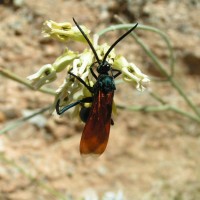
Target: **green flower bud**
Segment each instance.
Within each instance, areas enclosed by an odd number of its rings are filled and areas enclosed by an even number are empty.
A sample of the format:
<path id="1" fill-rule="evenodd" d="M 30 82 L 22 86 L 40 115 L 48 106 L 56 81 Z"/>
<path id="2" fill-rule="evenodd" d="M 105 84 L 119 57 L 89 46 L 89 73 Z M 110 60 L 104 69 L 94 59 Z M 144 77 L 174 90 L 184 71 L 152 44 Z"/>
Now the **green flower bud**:
<path id="1" fill-rule="evenodd" d="M 78 55 L 78 53 L 74 53 L 74 52 L 67 49 L 66 49 L 64 53 L 59 57 L 57 58 L 53 64 L 53 68 L 57 71 L 55 72 L 60 72 L 65 69 L 68 65 L 72 63 L 72 62 Z"/>

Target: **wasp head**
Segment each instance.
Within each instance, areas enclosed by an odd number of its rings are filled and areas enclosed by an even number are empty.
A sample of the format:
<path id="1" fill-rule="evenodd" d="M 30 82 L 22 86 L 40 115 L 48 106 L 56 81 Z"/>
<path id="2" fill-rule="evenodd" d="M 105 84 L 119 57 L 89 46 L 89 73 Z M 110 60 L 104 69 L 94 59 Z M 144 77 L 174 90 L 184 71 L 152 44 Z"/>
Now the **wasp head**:
<path id="1" fill-rule="evenodd" d="M 111 66 L 107 61 L 102 61 L 104 62 L 101 62 L 99 66 L 97 68 L 97 72 L 100 74 L 108 74 L 109 70 L 110 72 Z"/>

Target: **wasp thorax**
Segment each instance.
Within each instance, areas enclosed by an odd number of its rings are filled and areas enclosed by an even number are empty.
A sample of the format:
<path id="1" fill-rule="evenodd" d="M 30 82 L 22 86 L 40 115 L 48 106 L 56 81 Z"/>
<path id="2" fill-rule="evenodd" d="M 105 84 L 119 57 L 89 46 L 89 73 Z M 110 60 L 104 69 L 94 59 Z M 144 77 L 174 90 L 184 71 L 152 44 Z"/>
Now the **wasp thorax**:
<path id="1" fill-rule="evenodd" d="M 115 90 L 116 88 L 114 82 L 113 77 L 109 76 L 110 75 L 101 74 L 100 76 L 99 74 L 98 80 L 95 87 L 96 89 L 96 87 L 104 93 L 108 93 Z"/>

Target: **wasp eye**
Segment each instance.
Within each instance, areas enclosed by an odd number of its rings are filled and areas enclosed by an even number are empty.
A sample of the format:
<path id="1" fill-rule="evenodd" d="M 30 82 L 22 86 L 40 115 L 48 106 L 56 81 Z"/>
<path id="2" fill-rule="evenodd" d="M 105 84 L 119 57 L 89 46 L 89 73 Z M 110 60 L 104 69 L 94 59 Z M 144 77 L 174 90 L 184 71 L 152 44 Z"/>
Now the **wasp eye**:
<path id="1" fill-rule="evenodd" d="M 108 69 L 109 71 L 111 67 L 110 64 L 106 64 L 107 71 Z"/>

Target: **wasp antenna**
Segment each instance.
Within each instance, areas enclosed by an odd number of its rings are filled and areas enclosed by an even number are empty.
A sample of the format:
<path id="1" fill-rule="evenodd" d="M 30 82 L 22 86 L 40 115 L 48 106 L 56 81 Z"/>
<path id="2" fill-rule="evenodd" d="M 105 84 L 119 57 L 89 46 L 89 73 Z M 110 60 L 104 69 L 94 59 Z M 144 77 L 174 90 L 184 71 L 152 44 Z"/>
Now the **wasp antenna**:
<path id="1" fill-rule="evenodd" d="M 111 51 L 116 45 L 118 43 L 130 33 L 138 26 L 138 23 L 135 23 L 137 24 L 125 33 L 113 43 L 106 53 L 103 59 L 103 64 L 105 62 L 107 57 Z"/>
<path id="2" fill-rule="evenodd" d="M 73 20 L 76 25 L 84 37 L 88 43 L 95 56 L 98 63 L 100 66 L 101 61 L 100 63 L 100 59 L 99 59 L 97 54 L 91 42 L 86 35 L 79 25 L 73 17 Z"/>

